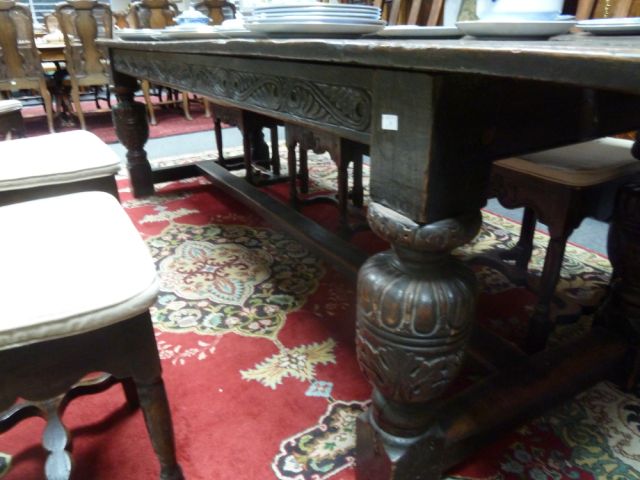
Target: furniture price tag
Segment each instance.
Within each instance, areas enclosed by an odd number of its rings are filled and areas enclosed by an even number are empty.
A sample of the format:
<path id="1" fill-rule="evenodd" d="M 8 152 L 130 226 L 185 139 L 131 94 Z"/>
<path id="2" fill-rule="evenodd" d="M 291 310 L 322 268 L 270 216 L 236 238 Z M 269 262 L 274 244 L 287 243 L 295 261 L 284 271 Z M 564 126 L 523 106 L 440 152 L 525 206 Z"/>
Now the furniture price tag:
<path id="1" fill-rule="evenodd" d="M 398 116 L 393 114 L 382 114 L 382 124 L 381 128 L 384 130 L 388 130 L 397 131 L 398 129 Z"/>

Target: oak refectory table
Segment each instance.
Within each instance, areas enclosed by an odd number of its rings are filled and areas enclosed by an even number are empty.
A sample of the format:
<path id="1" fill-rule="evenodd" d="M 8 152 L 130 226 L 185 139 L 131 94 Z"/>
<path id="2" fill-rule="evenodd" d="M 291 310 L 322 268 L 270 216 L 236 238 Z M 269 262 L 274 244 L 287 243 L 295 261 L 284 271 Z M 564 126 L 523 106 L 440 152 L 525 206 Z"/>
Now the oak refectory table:
<path id="1" fill-rule="evenodd" d="M 491 161 L 640 128 L 640 37 L 595 37 L 573 34 L 546 40 L 498 40 L 248 39 L 146 42 L 102 41 L 109 50 L 118 103 L 112 110 L 119 139 L 125 145 L 134 196 L 152 195 L 155 183 L 204 173 L 219 187 L 246 202 L 342 270 L 358 278 L 357 349 L 360 366 L 374 386 L 372 404 L 357 424 L 357 473 L 359 479 L 435 479 L 485 440 L 617 371 L 634 371 L 633 353 L 640 327 L 640 188 L 631 186 L 621 193 L 610 233 L 614 278 L 612 292 L 599 317 L 601 325 L 575 343 L 527 357 L 509 349 L 494 338 L 474 328 L 476 285 L 473 273 L 449 254 L 453 249 L 472 240 L 479 231 Z M 138 77 L 202 95 L 216 102 L 321 130 L 371 146 L 369 225 L 393 247 L 368 259 L 361 252 L 211 162 L 152 170 L 144 149 L 148 134 L 144 104 L 133 101 Z M 497 369 L 485 380 L 445 401 L 439 399 L 458 373 L 469 345 L 482 347 Z"/>

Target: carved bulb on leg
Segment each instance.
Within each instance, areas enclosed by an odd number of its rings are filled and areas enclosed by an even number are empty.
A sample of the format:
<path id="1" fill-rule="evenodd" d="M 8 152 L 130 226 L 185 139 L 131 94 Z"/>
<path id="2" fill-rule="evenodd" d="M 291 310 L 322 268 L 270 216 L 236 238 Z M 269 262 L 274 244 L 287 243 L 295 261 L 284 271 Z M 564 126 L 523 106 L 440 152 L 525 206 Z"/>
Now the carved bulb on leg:
<path id="1" fill-rule="evenodd" d="M 361 367 L 374 386 L 373 405 L 358 422 L 358 478 L 428 479 L 438 478 L 441 441 L 437 420 L 430 417 L 430 405 L 445 391 L 460 369 L 475 312 L 476 282 L 473 272 L 449 254 L 451 250 L 471 240 L 478 232 L 481 220 L 479 212 L 426 225 L 419 225 L 380 204 L 371 204 L 369 211 L 369 223 L 377 234 L 391 243 L 394 249 L 371 257 L 360 270 L 358 285 L 357 352 Z"/>

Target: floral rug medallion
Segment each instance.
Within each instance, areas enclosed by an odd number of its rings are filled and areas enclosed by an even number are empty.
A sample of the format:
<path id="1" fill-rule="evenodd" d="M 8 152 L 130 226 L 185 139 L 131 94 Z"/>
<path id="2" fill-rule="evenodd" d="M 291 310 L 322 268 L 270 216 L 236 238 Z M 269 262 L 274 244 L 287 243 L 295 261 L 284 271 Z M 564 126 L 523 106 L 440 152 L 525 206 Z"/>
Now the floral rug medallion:
<path id="1" fill-rule="evenodd" d="M 201 226 L 173 223 L 147 242 L 158 267 L 161 283 L 161 293 L 154 311 L 154 320 L 158 328 L 168 331 L 196 332 L 201 334 L 216 335 L 232 332 L 246 336 L 275 338 L 286 320 L 286 315 L 302 306 L 317 287 L 317 283 L 324 273 L 323 263 L 298 244 L 281 234 L 265 228 L 221 224 Z"/>

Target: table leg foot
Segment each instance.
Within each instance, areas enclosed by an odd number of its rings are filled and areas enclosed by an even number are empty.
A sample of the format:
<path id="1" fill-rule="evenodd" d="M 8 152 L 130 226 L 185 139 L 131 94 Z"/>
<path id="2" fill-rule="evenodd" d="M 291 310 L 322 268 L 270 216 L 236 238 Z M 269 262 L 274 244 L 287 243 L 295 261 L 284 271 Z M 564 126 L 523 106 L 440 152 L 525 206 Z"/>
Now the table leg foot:
<path id="1" fill-rule="evenodd" d="M 433 418 L 434 405 L 459 372 L 475 312 L 476 282 L 474 273 L 450 255 L 452 249 L 471 240 L 479 230 L 481 218 L 478 212 L 426 225 L 419 225 L 380 204 L 372 203 L 369 208 L 368 219 L 373 230 L 392 244 L 394 250 L 374 255 L 361 268 L 358 281 L 358 302 L 356 347 L 360 366 L 375 388 L 372 406 L 358 422 L 357 441 L 357 469 L 359 478 L 372 480 L 409 478 L 415 480 L 430 480 L 439 477 L 443 443 L 437 418 Z"/>
<path id="2" fill-rule="evenodd" d="M 356 479 L 361 480 L 374 480 L 378 479 L 401 480 L 408 479 L 437 480 L 441 477 L 444 443 L 444 438 L 440 429 L 435 426 L 418 436 L 414 437 L 399 437 L 388 434 L 378 426 L 371 409 L 359 416 L 356 423 L 357 437 L 357 472 Z"/>

